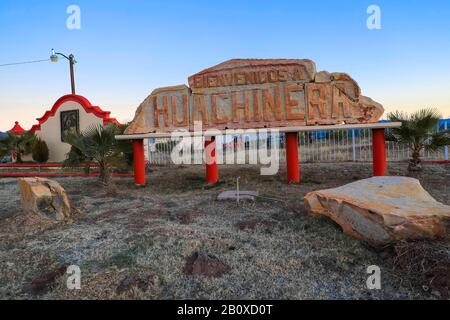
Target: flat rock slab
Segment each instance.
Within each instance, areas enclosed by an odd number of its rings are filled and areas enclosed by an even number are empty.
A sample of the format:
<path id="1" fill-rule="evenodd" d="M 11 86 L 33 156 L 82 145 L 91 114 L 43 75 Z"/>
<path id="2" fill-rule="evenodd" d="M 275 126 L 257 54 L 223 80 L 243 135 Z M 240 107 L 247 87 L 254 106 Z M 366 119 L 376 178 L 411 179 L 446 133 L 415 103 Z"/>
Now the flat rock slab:
<path id="1" fill-rule="evenodd" d="M 373 177 L 348 184 L 334 189 L 320 190 L 308 193 L 304 199 L 306 208 L 311 214 L 322 215 L 329 217 L 341 226 L 344 233 L 375 245 L 384 244 L 401 240 L 442 237 L 447 234 L 450 223 L 450 207 L 437 201 L 422 187 L 417 179 L 405 177 Z"/>
<path id="2" fill-rule="evenodd" d="M 18 183 L 21 195 L 22 205 L 26 213 L 33 213 L 47 220 L 58 221 L 62 221 L 70 217 L 71 211 L 69 200 L 65 191 L 60 184 L 55 181 L 48 179 L 35 177 L 37 178 L 19 178 Z"/>
<path id="3" fill-rule="evenodd" d="M 232 190 L 234 191 L 225 191 L 221 193 L 218 195 L 217 200 L 221 201 L 226 200 L 232 200 L 236 201 L 238 197 L 237 190 Z M 254 200 L 259 194 L 257 191 L 239 191 L 239 200 Z"/>

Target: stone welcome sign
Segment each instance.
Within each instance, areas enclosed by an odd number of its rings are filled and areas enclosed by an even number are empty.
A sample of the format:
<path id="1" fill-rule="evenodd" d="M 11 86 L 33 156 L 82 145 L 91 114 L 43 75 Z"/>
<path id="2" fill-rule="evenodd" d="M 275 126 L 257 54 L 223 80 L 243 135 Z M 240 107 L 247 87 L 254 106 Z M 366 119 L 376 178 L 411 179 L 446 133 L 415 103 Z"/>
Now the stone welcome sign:
<path id="1" fill-rule="evenodd" d="M 233 59 L 202 71 L 189 77 L 189 87 L 184 85 L 160 88 L 153 91 L 138 108 L 134 119 L 124 134 L 166 133 L 181 129 L 193 131 L 195 122 L 201 121 L 204 129 L 249 129 L 312 125 L 347 124 L 376 122 L 381 116 L 384 110 L 380 104 L 367 97 L 361 95 L 361 91 L 357 83 L 348 74 L 342 73 L 316 72 L 315 62 L 309 60 L 287 59 Z"/>

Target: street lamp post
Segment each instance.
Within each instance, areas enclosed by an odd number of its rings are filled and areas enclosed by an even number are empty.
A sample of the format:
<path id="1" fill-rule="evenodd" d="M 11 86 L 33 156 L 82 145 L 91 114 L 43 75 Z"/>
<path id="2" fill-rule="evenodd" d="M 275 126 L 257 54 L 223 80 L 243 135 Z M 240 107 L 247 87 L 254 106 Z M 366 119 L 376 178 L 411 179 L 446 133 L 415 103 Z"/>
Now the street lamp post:
<path id="1" fill-rule="evenodd" d="M 54 49 L 52 49 L 52 54 L 50 58 L 50 59 L 52 62 L 56 62 L 60 59 L 58 59 L 58 55 L 63 57 L 67 59 L 69 61 L 70 69 L 71 86 L 72 94 L 76 94 L 75 91 L 75 86 L 74 69 L 74 65 L 76 62 L 76 61 L 73 54 L 71 54 L 68 56 L 65 55 L 65 54 L 57 52 L 56 53 Z"/>

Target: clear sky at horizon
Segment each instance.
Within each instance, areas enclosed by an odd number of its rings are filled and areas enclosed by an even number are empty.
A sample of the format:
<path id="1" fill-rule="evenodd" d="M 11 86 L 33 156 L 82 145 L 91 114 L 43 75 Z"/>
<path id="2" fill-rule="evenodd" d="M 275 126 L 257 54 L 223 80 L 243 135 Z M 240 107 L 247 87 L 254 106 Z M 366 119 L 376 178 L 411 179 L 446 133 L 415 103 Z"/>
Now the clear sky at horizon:
<path id="1" fill-rule="evenodd" d="M 73 53 L 77 60 L 76 71 L 77 93 L 86 97 L 95 105 L 112 112 L 112 116 L 123 122 L 131 120 L 138 105 L 156 87 L 187 83 L 188 76 L 203 69 L 232 58 L 309 58 L 316 62 L 318 70 L 347 72 L 359 83 L 363 94 L 381 102 L 387 111 L 402 110 L 410 112 L 425 107 L 437 107 L 445 117 L 450 117 L 450 0 L 400 0 L 282 1 L 210 1 L 88 0 L 56 1 L 20 0 L 0 0 L 0 64 L 49 58 L 51 47 L 68 54 Z M 4 67 L 0 67 L 0 131 L 9 130 L 17 119 L 28 130 L 60 96 L 71 92 L 67 61 L 60 61 Z M 381 8 L 381 30 L 370 30 L 366 28 L 367 6 L 375 4 Z M 67 7 L 73 4 L 81 8 L 81 30 L 70 30 L 66 28 Z"/>

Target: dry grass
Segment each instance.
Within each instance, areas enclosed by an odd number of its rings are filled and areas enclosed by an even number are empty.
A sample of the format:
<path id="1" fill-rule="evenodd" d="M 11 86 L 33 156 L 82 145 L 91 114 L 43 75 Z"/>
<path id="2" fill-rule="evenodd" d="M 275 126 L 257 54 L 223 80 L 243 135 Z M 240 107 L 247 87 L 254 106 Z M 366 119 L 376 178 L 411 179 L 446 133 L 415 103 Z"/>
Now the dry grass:
<path id="1" fill-rule="evenodd" d="M 403 242 L 399 243 L 394 246 L 395 254 L 394 263 L 394 267 L 407 274 L 407 278 L 415 279 L 414 284 L 421 285 L 423 289 L 440 298 L 450 299 L 450 240 L 446 239 L 441 241 L 425 241 Z"/>
<path id="2" fill-rule="evenodd" d="M 149 185 L 145 188 L 135 187 L 131 178 L 116 178 L 117 194 L 113 196 L 103 190 L 95 178 L 56 178 L 67 191 L 73 204 L 80 213 L 72 223 L 43 228 L 35 231 L 11 229 L 11 220 L 22 216 L 16 179 L 0 179 L 0 192 L 3 203 L 0 212 L 0 299 L 200 299 L 426 299 L 437 297 L 424 289 L 415 274 L 406 272 L 399 265 L 393 269 L 395 252 L 379 252 L 343 234 L 337 226 L 328 220 L 311 218 L 306 213 L 302 199 L 306 193 L 313 190 L 332 187 L 370 176 L 372 168 L 367 164 L 308 164 L 302 166 L 303 183 L 299 185 L 286 185 L 284 171 L 276 176 L 260 176 L 258 168 L 245 166 L 221 167 L 221 183 L 213 187 L 204 186 L 204 167 L 156 168 L 149 174 Z M 230 268 L 220 277 L 191 276 L 183 273 L 187 259 L 198 251 L 216 257 Z M 27 290 L 27 284 L 34 279 L 39 279 L 66 264 L 80 265 L 82 274 L 81 291 L 69 291 L 65 284 L 67 275 L 55 276 L 44 290 L 38 293 Z M 450 204 L 450 192 L 443 187 L 450 177 L 449 166 L 428 166 L 419 178 L 427 190 L 439 201 Z M 233 202 L 219 202 L 215 200 L 219 192 L 234 188 L 236 176 L 240 176 L 241 189 L 256 190 L 262 195 L 253 202 L 242 202 L 239 207 Z M 366 267 L 376 264 L 382 268 L 382 289 L 374 291 L 366 289 Z M 393 164 L 390 172 L 394 175 L 404 174 L 407 164 Z"/>

